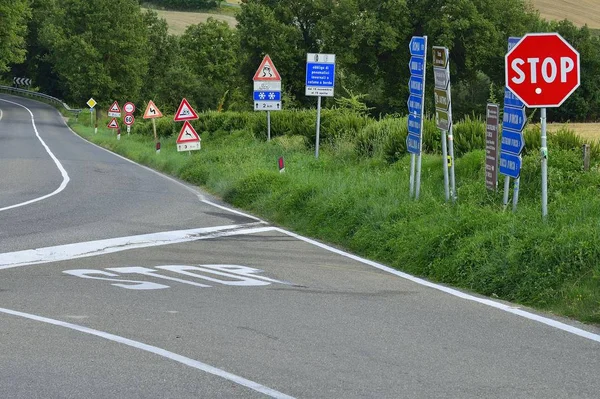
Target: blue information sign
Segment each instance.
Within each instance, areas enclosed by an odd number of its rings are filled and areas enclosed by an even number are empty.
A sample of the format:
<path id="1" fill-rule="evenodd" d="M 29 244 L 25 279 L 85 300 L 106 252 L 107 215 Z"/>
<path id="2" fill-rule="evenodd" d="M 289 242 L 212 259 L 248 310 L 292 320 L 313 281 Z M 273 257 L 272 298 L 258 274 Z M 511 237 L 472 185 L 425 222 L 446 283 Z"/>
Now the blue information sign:
<path id="1" fill-rule="evenodd" d="M 506 152 L 512 153 L 518 155 L 521 153 L 525 145 L 524 138 L 522 132 L 514 131 L 504 128 L 502 132 L 501 151 Z"/>
<path id="2" fill-rule="evenodd" d="M 409 46 L 411 56 L 416 56 L 425 57 L 426 53 L 426 47 L 425 38 L 423 37 L 413 36 L 411 39 Z"/>
<path id="3" fill-rule="evenodd" d="M 407 102 L 409 114 L 416 114 L 420 116 L 422 115 L 422 107 L 423 101 L 422 97 L 415 95 L 411 94 Z"/>
<path id="4" fill-rule="evenodd" d="M 254 91 L 254 101 L 281 101 L 281 92 L 279 91 Z"/>
<path id="5" fill-rule="evenodd" d="M 419 153 L 420 155 L 420 149 L 421 151 L 420 144 L 421 140 L 419 136 L 415 136 L 411 134 L 409 134 L 406 139 L 407 149 L 409 153 L 418 155 Z"/>
<path id="6" fill-rule="evenodd" d="M 505 175 L 516 179 L 520 177 L 521 163 L 521 159 L 520 155 L 516 155 L 503 152 L 500 153 L 499 172 Z"/>
<path id="7" fill-rule="evenodd" d="M 503 129 L 508 129 L 519 132 L 523 130 L 526 122 L 526 116 L 524 108 L 514 108 L 505 106 L 504 110 L 503 123 Z"/>
<path id="8" fill-rule="evenodd" d="M 505 92 L 504 103 L 505 107 L 507 106 L 515 108 L 523 108 L 524 106 L 523 102 L 509 89 L 505 86 Z"/>
<path id="9" fill-rule="evenodd" d="M 423 76 L 424 75 L 425 65 L 425 61 L 423 57 L 412 56 L 409 63 L 409 68 L 411 75 Z"/>
<path id="10" fill-rule="evenodd" d="M 409 114 L 408 119 L 408 133 L 412 135 L 419 136 L 420 138 L 421 134 L 421 116 L 419 115 Z"/>
<path id="11" fill-rule="evenodd" d="M 424 78 L 421 76 L 416 76 L 414 75 L 410 77 L 409 82 L 409 88 L 410 94 L 418 95 L 419 96 L 423 96 L 424 90 Z"/>

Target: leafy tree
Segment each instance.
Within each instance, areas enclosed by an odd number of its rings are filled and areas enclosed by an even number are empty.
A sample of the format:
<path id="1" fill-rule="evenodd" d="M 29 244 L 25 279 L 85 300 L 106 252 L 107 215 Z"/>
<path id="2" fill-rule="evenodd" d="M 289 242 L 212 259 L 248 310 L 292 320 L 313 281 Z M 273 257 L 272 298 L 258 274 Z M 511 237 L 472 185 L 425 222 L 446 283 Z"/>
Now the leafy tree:
<path id="1" fill-rule="evenodd" d="M 31 15 L 31 12 L 28 0 L 8 0 L 0 3 L 0 72 L 7 72 L 9 64 L 22 62 L 25 58 L 25 40 L 27 28 L 27 21 Z"/>
<path id="2" fill-rule="evenodd" d="M 92 2 L 85 0 L 54 0 L 53 13 L 45 20 L 40 32 L 40 40 L 49 52 L 47 57 L 58 77 L 66 99 L 82 105 L 91 95 L 104 107 L 114 100 L 122 101 L 138 97 L 148 68 L 147 31 L 139 6 L 135 0 L 96 0 Z"/>
<path id="3" fill-rule="evenodd" d="M 206 23 L 189 26 L 179 40 L 181 51 L 180 55 L 182 63 L 180 70 L 182 74 L 192 72 L 194 76 L 187 79 L 189 89 L 180 95 L 192 97 L 198 109 L 216 109 L 225 92 L 234 88 L 237 84 L 238 68 L 239 40 L 237 32 L 225 22 L 209 18 Z"/>

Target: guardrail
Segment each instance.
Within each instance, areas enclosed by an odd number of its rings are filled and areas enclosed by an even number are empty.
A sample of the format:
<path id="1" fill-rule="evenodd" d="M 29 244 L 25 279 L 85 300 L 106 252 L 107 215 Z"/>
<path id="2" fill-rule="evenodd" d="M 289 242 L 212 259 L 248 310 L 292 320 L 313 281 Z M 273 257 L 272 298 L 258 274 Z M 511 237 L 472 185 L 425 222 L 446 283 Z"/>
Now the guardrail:
<path id="1" fill-rule="evenodd" d="M 57 98 L 41 93 L 23 89 L 8 86 L 4 86 L 0 85 L 0 91 L 7 92 L 11 94 L 22 95 L 30 97 L 39 98 L 43 99 L 60 106 L 64 107 L 65 110 L 78 114 L 83 111 L 80 109 L 75 109 L 71 108 L 65 103 L 61 100 Z"/>

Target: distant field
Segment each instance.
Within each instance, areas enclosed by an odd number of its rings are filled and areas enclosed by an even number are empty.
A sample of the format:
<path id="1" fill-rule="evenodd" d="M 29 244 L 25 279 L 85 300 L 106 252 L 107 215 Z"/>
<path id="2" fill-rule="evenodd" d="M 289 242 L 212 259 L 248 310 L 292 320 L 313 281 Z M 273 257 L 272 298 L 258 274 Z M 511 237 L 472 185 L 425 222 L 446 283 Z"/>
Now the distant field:
<path id="1" fill-rule="evenodd" d="M 568 19 L 578 26 L 582 26 L 586 24 L 591 28 L 596 29 L 600 29 L 600 0 L 532 0 L 533 5 L 539 10 L 541 16 L 549 20 L 559 20 Z"/>
<path id="2" fill-rule="evenodd" d="M 180 35 L 183 34 L 188 25 L 203 23 L 207 21 L 207 19 L 211 17 L 217 20 L 227 22 L 231 27 L 235 27 L 237 23 L 235 17 L 228 15 L 224 15 L 213 13 L 183 12 L 173 11 L 155 10 L 159 16 L 167 21 L 169 28 L 169 33 L 176 35 Z"/>
<path id="3" fill-rule="evenodd" d="M 600 123 L 573 123 L 563 124 L 553 123 L 548 125 L 548 132 L 554 132 L 558 130 L 562 127 L 566 127 L 573 130 L 575 133 L 585 139 L 592 140 L 600 141 Z"/>

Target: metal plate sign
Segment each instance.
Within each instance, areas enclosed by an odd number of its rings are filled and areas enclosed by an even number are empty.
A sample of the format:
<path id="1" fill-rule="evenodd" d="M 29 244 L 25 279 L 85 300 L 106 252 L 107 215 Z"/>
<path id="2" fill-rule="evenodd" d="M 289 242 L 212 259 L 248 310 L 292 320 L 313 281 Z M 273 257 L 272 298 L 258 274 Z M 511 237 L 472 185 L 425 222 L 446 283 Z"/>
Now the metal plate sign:
<path id="1" fill-rule="evenodd" d="M 412 56 L 409 63 L 409 68 L 411 75 L 419 76 L 423 76 L 424 74 L 425 66 L 425 62 L 423 58 L 415 56 Z"/>
<path id="2" fill-rule="evenodd" d="M 408 100 L 407 102 L 409 114 L 416 114 L 420 116 L 422 114 L 423 98 L 419 96 L 415 95 L 410 95 Z"/>
<path id="3" fill-rule="evenodd" d="M 526 121 L 526 116 L 524 108 L 519 108 L 505 107 L 504 111 L 503 122 L 503 129 L 509 129 L 515 131 L 522 131 L 525 125 Z"/>
<path id="4" fill-rule="evenodd" d="M 437 109 L 436 110 L 436 126 L 440 129 L 445 131 L 449 131 L 451 124 L 449 113 L 449 112 Z"/>
<path id="5" fill-rule="evenodd" d="M 435 46 L 432 48 L 433 60 L 433 66 L 435 67 L 446 68 L 446 67 L 448 63 L 448 49 L 444 47 L 439 47 Z"/>
<path id="6" fill-rule="evenodd" d="M 514 131 L 504 128 L 502 132 L 501 150 L 504 152 L 509 152 L 518 155 L 521 153 L 525 145 L 524 138 L 521 131 Z"/>
<path id="7" fill-rule="evenodd" d="M 450 97 L 447 89 L 434 89 L 435 106 L 436 108 L 444 111 L 448 111 L 450 106 Z"/>
<path id="8" fill-rule="evenodd" d="M 408 116 L 408 133 L 413 135 L 416 136 L 421 136 L 421 119 L 420 115 L 410 114 Z"/>
<path id="9" fill-rule="evenodd" d="M 255 109 L 255 111 L 276 111 L 281 110 L 281 101 L 254 101 Z"/>
<path id="10" fill-rule="evenodd" d="M 505 175 L 516 179 L 520 176 L 521 164 L 521 156 L 503 152 L 500 153 L 500 159 L 499 172 Z"/>
<path id="11" fill-rule="evenodd" d="M 318 54 L 308 53 L 307 57 L 305 91 L 306 96 L 316 96 L 333 97 L 334 95 L 335 77 L 335 54 Z"/>
<path id="12" fill-rule="evenodd" d="M 450 81 L 449 71 L 447 69 L 443 68 L 434 68 L 434 83 L 436 88 L 447 89 Z"/>
<path id="13" fill-rule="evenodd" d="M 499 119 L 499 106 L 495 104 L 487 104 L 486 121 L 486 147 L 485 180 L 487 189 L 493 191 L 497 191 L 498 173 L 497 165 L 498 163 L 498 141 Z"/>
<path id="14" fill-rule="evenodd" d="M 421 143 L 420 145 L 421 140 L 419 136 L 415 136 L 411 134 L 410 133 L 407 137 L 406 143 L 407 145 L 407 149 L 409 153 L 418 155 L 421 151 Z"/>
<path id="15" fill-rule="evenodd" d="M 412 75 L 409 80 L 409 90 L 410 94 L 412 94 L 422 96 L 424 92 L 424 78 L 421 76 Z"/>

